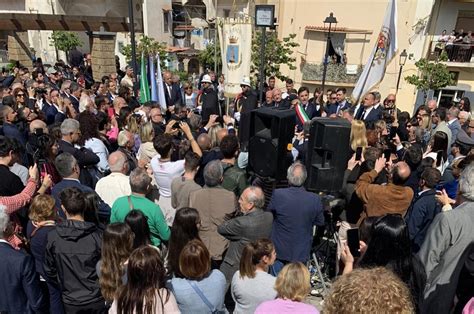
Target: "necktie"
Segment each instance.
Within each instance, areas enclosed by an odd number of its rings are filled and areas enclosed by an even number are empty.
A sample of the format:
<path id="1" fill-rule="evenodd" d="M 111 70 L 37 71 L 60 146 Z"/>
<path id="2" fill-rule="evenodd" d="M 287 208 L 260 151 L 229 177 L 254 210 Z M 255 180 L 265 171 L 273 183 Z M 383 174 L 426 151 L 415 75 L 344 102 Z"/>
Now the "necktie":
<path id="1" fill-rule="evenodd" d="M 364 109 L 361 116 L 361 120 L 365 120 L 366 110 Z"/>

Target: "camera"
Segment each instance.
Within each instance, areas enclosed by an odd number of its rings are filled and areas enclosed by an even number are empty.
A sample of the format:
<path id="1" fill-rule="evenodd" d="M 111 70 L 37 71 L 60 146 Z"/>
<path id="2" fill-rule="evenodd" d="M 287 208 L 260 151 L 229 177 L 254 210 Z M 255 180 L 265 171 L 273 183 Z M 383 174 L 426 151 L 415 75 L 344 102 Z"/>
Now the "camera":
<path id="1" fill-rule="evenodd" d="M 47 92 L 47 90 L 43 88 L 36 88 L 35 91 L 37 94 L 46 94 Z"/>

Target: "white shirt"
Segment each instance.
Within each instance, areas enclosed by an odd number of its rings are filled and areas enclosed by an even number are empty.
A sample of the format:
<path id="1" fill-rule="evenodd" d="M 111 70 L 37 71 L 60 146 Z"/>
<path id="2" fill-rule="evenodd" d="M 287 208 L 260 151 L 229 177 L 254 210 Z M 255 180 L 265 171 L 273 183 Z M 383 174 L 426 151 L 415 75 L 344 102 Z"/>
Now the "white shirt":
<path id="1" fill-rule="evenodd" d="M 365 110 L 365 113 L 363 117 L 362 118 L 364 121 L 369 114 L 374 108 L 373 106 L 371 107 L 363 110 Z"/>
<path id="2" fill-rule="evenodd" d="M 117 172 L 113 172 L 107 176 L 102 178 L 97 182 L 95 190 L 105 203 L 112 207 L 114 202 L 120 197 L 125 196 L 131 195 L 131 190 L 130 186 L 129 177 L 121 173 Z"/>
<path id="3" fill-rule="evenodd" d="M 159 188 L 159 192 L 161 197 L 171 198 L 171 183 L 174 178 L 181 176 L 184 172 L 184 160 L 162 162 L 159 160 L 159 156 L 155 156 L 150 162 L 156 182 Z"/>
<path id="4" fill-rule="evenodd" d="M 96 165 L 102 172 L 109 169 L 108 160 L 109 153 L 104 143 L 99 139 L 95 138 L 91 138 L 86 141 L 84 147 L 88 148 L 90 150 L 98 156 L 100 160 L 99 161 Z"/>

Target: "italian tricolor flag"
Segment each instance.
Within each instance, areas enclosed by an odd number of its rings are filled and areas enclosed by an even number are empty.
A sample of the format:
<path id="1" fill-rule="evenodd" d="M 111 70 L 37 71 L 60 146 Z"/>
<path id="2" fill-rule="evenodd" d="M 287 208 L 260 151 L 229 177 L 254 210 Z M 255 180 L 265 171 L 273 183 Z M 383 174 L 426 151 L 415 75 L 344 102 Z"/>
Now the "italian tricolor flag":
<path id="1" fill-rule="evenodd" d="M 301 123 L 302 124 L 303 124 L 308 121 L 309 121 L 309 119 L 301 103 L 295 106 L 295 108 L 296 114 Z"/>

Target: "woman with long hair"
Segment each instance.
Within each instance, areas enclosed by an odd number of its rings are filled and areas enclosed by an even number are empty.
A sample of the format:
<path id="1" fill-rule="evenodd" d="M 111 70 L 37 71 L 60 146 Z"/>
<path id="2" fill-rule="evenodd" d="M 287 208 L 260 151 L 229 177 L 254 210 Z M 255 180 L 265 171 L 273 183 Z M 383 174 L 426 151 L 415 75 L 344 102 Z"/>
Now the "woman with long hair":
<path id="1" fill-rule="evenodd" d="M 368 146 L 367 138 L 366 133 L 366 128 L 364 122 L 360 120 L 353 120 L 351 124 L 350 140 L 350 144 L 351 148 L 354 152 L 356 151 L 357 147 L 362 147 L 364 148 Z"/>
<path id="2" fill-rule="evenodd" d="M 108 160 L 109 151 L 100 138 L 101 138 L 99 131 L 98 125 L 98 121 L 95 115 L 88 111 L 84 111 L 79 114 L 78 120 L 80 124 L 81 137 L 79 140 L 78 144 L 87 148 L 93 152 L 99 157 L 100 161 L 96 165 L 100 172 L 103 173 L 109 169 Z"/>
<path id="3" fill-rule="evenodd" d="M 386 267 L 395 273 L 410 289 L 415 305 L 419 305 L 423 299 L 423 293 L 426 281 L 426 275 L 423 266 L 417 257 L 412 254 L 411 245 L 407 226 L 402 216 L 395 214 L 388 214 L 381 217 L 373 224 L 371 237 L 365 251 L 358 264 L 359 267 L 370 268 L 380 266 Z M 343 251 L 342 258 L 345 264 L 344 273 L 350 272 L 352 268 L 353 259 L 349 249 L 346 245 Z"/>
<path id="4" fill-rule="evenodd" d="M 428 146 L 427 150 L 423 156 L 423 158 L 429 157 L 436 161 L 435 166 L 443 175 L 445 169 L 448 167 L 449 163 L 448 158 L 448 154 L 449 140 L 448 136 L 445 132 L 441 131 L 437 131 L 432 138 L 432 142 L 431 146 Z"/>
<path id="5" fill-rule="evenodd" d="M 254 313 L 260 314 L 263 313 L 319 313 L 317 309 L 311 305 L 303 303 L 303 301 L 309 293 L 311 289 L 310 280 L 310 275 L 307 267 L 300 262 L 286 264 L 278 275 L 275 285 L 275 288 L 277 292 L 277 298 L 274 300 L 264 302 L 259 305 Z"/>
<path id="6" fill-rule="evenodd" d="M 133 249 L 133 240 L 134 236 L 132 231 L 128 225 L 124 223 L 113 223 L 107 226 L 103 234 L 102 245 L 101 258 L 97 265 L 97 272 L 101 289 L 101 293 L 106 301 L 111 302 L 113 301 L 120 286 L 126 282 L 126 269 L 127 261 Z"/>
<path id="7" fill-rule="evenodd" d="M 184 278 L 172 277 L 171 284 L 172 290 L 176 298 L 181 313 L 212 313 L 225 311 L 224 298 L 226 290 L 226 280 L 224 274 L 217 269 L 211 270 L 211 264 L 210 253 L 204 244 L 199 240 L 195 239 L 186 244 L 180 254 L 179 261 L 179 268 Z"/>
<path id="8" fill-rule="evenodd" d="M 274 246 L 270 240 L 266 239 L 261 239 L 245 245 L 240 262 L 240 269 L 233 275 L 231 286 L 231 293 L 236 305 L 234 313 L 254 313 L 258 305 L 263 302 L 275 299 L 277 295 L 276 289 L 274 289 L 276 278 L 268 273 L 268 267 L 272 265 L 276 258 L 276 252 Z"/>
<path id="9" fill-rule="evenodd" d="M 15 102 L 15 107 L 14 109 L 16 110 L 20 108 L 27 107 L 27 103 L 28 95 L 26 91 L 22 87 L 18 87 L 14 89 L 12 94 L 13 94 Z"/>
<path id="10" fill-rule="evenodd" d="M 165 272 L 165 268 L 157 250 L 148 246 L 144 246 L 133 251 L 129 258 L 127 268 L 127 283 L 120 288 L 109 312 L 113 314 L 117 313 L 119 314 L 140 313 L 147 314 L 170 313 L 180 313 L 174 296 L 166 287 Z"/>
<path id="11" fill-rule="evenodd" d="M 147 218 L 142 211 L 133 209 L 127 214 L 125 218 L 125 222 L 131 229 L 134 234 L 133 248 L 135 249 L 144 246 L 148 246 L 152 245 L 151 234 L 147 220 Z"/>
<path id="12" fill-rule="evenodd" d="M 173 224 L 171 228 L 171 233 L 169 242 L 168 257 L 168 271 L 172 276 L 183 278 L 183 276 L 179 268 L 179 256 L 184 246 L 190 241 L 195 239 L 199 239 L 199 231 L 200 219 L 198 211 L 193 208 L 185 207 L 177 210 Z"/>
<path id="13" fill-rule="evenodd" d="M 137 157 L 138 160 L 144 160 L 148 164 L 152 158 L 157 155 L 157 152 L 153 146 L 153 138 L 155 137 L 154 130 L 153 126 L 151 122 L 148 122 L 140 126 L 140 131 L 139 129 L 141 145 L 138 150 Z"/>

